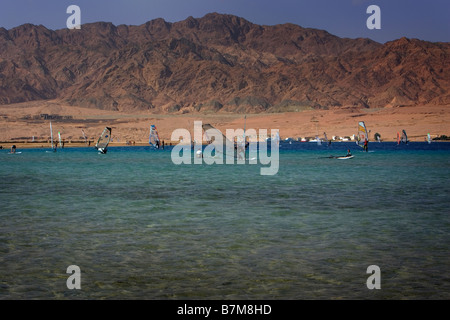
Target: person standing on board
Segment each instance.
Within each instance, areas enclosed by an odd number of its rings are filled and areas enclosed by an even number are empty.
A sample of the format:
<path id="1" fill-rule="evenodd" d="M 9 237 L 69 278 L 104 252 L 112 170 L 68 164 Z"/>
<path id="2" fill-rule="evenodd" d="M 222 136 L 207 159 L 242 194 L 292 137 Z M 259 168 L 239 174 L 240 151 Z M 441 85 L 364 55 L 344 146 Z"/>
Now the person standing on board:
<path id="1" fill-rule="evenodd" d="M 368 142 L 367 138 L 364 142 L 364 149 L 367 153 L 368 151 Z"/>
<path id="2" fill-rule="evenodd" d="M 16 145 L 12 145 L 11 149 L 11 153 L 16 153 Z"/>

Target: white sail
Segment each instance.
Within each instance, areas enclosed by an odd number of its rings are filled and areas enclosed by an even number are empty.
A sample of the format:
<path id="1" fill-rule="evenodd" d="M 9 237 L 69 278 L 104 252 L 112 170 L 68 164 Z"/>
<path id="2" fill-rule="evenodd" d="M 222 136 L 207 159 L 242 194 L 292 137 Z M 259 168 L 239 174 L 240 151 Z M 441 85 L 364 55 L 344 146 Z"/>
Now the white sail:
<path id="1" fill-rule="evenodd" d="M 210 144 L 220 145 L 219 144 L 224 147 L 229 143 L 229 145 L 233 145 L 234 143 L 229 140 L 222 132 L 214 127 L 210 124 L 202 124 L 202 129 L 204 130 L 207 142 Z M 220 137 L 220 141 L 216 141 L 215 139 L 216 137 Z"/>
<path id="2" fill-rule="evenodd" d="M 211 154 L 214 157 L 224 157 L 224 156 L 228 158 L 239 159 L 237 155 L 239 143 L 241 138 L 236 136 L 236 140 L 240 140 L 235 142 L 229 139 L 219 130 L 210 124 L 202 124 L 202 128 L 204 132 L 206 142 L 212 147 L 206 146 L 205 150 L 211 151 Z M 228 149 L 231 145 L 232 150 Z M 214 156 L 212 153 L 214 149 Z"/>
<path id="3" fill-rule="evenodd" d="M 61 149 L 62 147 L 62 141 L 60 132 L 58 132 L 59 141 L 59 145 Z"/>
<path id="4" fill-rule="evenodd" d="M 431 137 L 429 132 L 427 135 L 427 140 L 430 145 L 431 142 Z"/>
<path id="5" fill-rule="evenodd" d="M 53 137 L 52 124 L 50 120 L 50 124 L 51 140 L 51 146 L 53 151 L 56 151 L 56 148 L 54 146 Z"/>
<path id="6" fill-rule="evenodd" d="M 276 145 L 279 145 L 280 143 L 280 136 L 278 130 L 276 133 L 275 139 Z"/>
<path id="7" fill-rule="evenodd" d="M 87 144 L 87 138 L 85 133 L 83 129 L 81 130 L 85 141 L 86 146 Z"/>
<path id="8" fill-rule="evenodd" d="M 112 131 L 110 127 L 105 127 L 105 128 L 98 140 L 96 144 L 95 148 L 99 150 L 100 153 L 105 153 L 107 152 L 107 148 L 111 139 L 111 131 Z"/>
<path id="9" fill-rule="evenodd" d="M 321 144 L 321 140 L 319 136 L 317 134 L 316 139 L 317 145 L 320 146 Z"/>

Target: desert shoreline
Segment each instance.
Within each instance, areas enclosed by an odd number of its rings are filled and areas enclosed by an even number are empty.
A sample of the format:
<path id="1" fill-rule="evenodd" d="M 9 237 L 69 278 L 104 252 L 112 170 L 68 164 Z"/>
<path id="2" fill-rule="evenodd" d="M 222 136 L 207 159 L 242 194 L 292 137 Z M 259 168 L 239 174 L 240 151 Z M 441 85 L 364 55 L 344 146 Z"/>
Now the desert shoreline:
<path id="1" fill-rule="evenodd" d="M 226 134 L 227 129 L 245 129 L 249 136 L 256 135 L 262 140 L 271 135 L 271 130 L 278 129 L 282 140 L 289 138 L 296 140 L 302 138 L 313 139 L 317 136 L 324 140 L 325 132 L 329 140 L 345 138 L 350 138 L 357 133 L 358 121 L 364 121 L 369 131 L 369 141 L 375 141 L 374 134 L 379 132 L 382 141 L 397 141 L 397 133 L 407 132 L 409 141 L 425 141 L 429 132 L 432 139 L 444 135 L 450 136 L 450 118 L 449 105 L 386 106 L 385 108 L 367 108 L 345 107 L 294 112 L 249 114 L 225 113 L 152 114 L 138 110 L 130 112 L 86 108 L 66 105 L 53 101 L 37 101 L 0 106 L 0 145 L 9 149 L 13 144 L 21 148 L 50 148 L 50 122 L 52 123 L 53 137 L 54 141 L 59 141 L 59 133 L 65 147 L 86 147 L 85 138 L 93 148 L 105 126 L 112 128 L 112 146 L 148 145 L 149 129 L 150 125 L 156 125 L 160 139 L 165 141 L 166 145 L 178 144 L 178 137 L 171 136 L 176 129 L 188 130 L 194 141 L 194 124 L 199 121 L 204 124 L 209 123 Z"/>

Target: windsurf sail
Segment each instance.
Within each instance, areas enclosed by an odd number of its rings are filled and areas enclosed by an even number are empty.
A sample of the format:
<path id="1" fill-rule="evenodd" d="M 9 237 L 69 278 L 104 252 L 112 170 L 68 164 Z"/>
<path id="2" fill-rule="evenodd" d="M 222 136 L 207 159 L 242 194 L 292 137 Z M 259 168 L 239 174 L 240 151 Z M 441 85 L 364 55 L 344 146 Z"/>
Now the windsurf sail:
<path id="1" fill-rule="evenodd" d="M 215 140 L 216 136 L 219 136 L 224 147 L 226 146 L 227 142 L 233 144 L 229 139 L 228 140 L 224 134 L 219 130 L 214 127 L 210 124 L 202 124 L 202 129 L 204 130 L 207 142 L 210 143 L 218 143 L 220 142 Z"/>
<path id="2" fill-rule="evenodd" d="M 363 147 L 366 140 L 368 141 L 368 132 L 365 123 L 362 121 L 361 120 L 358 124 L 358 133 L 357 142 L 355 143 L 361 147 Z"/>
<path id="3" fill-rule="evenodd" d="M 59 144 L 60 148 L 62 148 L 62 141 L 60 132 L 58 132 Z"/>
<path id="4" fill-rule="evenodd" d="M 225 152 L 225 154 L 222 151 L 227 149 L 227 144 L 236 148 L 237 148 L 237 144 L 236 144 L 230 140 L 219 130 L 210 124 L 202 124 L 202 128 L 204 132 L 206 139 L 207 143 L 214 146 L 215 155 L 217 156 L 220 153 L 224 154 L 224 155 L 229 156 L 236 158 L 234 155 L 230 155 Z"/>
<path id="5" fill-rule="evenodd" d="M 95 148 L 99 150 L 102 153 L 106 153 L 108 145 L 111 140 L 111 131 L 112 131 L 110 127 L 105 127 L 105 128 L 102 133 L 97 142 Z"/>
<path id="6" fill-rule="evenodd" d="M 321 140 L 317 134 L 316 139 L 317 145 L 321 146 L 319 145 L 321 145 Z"/>
<path id="7" fill-rule="evenodd" d="M 377 140 L 380 144 L 381 142 L 381 136 L 377 131 L 377 134 L 376 132 L 374 136 L 375 140 Z"/>
<path id="8" fill-rule="evenodd" d="M 51 140 L 51 144 L 52 150 L 56 151 L 56 149 L 54 145 L 53 138 L 52 124 L 50 120 L 50 124 Z"/>
<path id="9" fill-rule="evenodd" d="M 87 144 L 87 138 L 85 133 L 83 129 L 81 129 L 85 142 L 86 146 Z"/>
<path id="10" fill-rule="evenodd" d="M 246 129 L 246 116 L 244 116 L 244 129 L 243 133 L 242 140 L 237 137 L 236 146 L 237 155 L 238 159 L 245 159 L 245 152 L 247 148 Z"/>
<path id="11" fill-rule="evenodd" d="M 327 138 L 326 132 L 324 132 L 324 137 L 325 141 L 329 147 L 331 145 L 332 141 Z"/>
<path id="12" fill-rule="evenodd" d="M 279 145 L 280 143 L 280 139 L 281 141 L 279 133 L 277 130 L 275 137 L 275 141 L 276 145 Z"/>
<path id="13" fill-rule="evenodd" d="M 427 141 L 430 145 L 431 141 L 431 137 L 429 132 L 427 135 Z"/>
<path id="14" fill-rule="evenodd" d="M 405 130 L 402 130 L 401 142 L 407 144 L 408 142 L 408 140 L 407 135 Z"/>
<path id="15" fill-rule="evenodd" d="M 401 141 L 399 132 L 397 132 L 397 144 L 400 144 Z"/>
<path id="16" fill-rule="evenodd" d="M 160 140 L 157 129 L 155 125 L 151 125 L 150 128 L 149 140 L 149 144 L 156 148 L 159 148 L 160 144 Z"/>
<path id="17" fill-rule="evenodd" d="M 243 139 L 243 143 L 245 149 L 246 144 L 246 140 L 247 142 L 246 137 L 246 114 L 244 117 L 244 128 Z"/>

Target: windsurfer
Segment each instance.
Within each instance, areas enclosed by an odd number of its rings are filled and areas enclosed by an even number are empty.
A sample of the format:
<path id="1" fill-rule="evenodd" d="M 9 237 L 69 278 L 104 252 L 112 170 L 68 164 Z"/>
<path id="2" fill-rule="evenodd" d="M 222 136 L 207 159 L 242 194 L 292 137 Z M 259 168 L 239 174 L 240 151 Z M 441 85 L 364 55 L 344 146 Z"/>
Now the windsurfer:
<path id="1" fill-rule="evenodd" d="M 367 153 L 368 151 L 368 142 L 367 138 L 364 142 L 364 149 Z"/>
<path id="2" fill-rule="evenodd" d="M 11 149 L 11 153 L 16 153 L 16 145 L 12 145 Z"/>
<path id="3" fill-rule="evenodd" d="M 348 157 L 352 155 L 350 149 L 347 150 L 347 155 L 346 156 Z"/>

